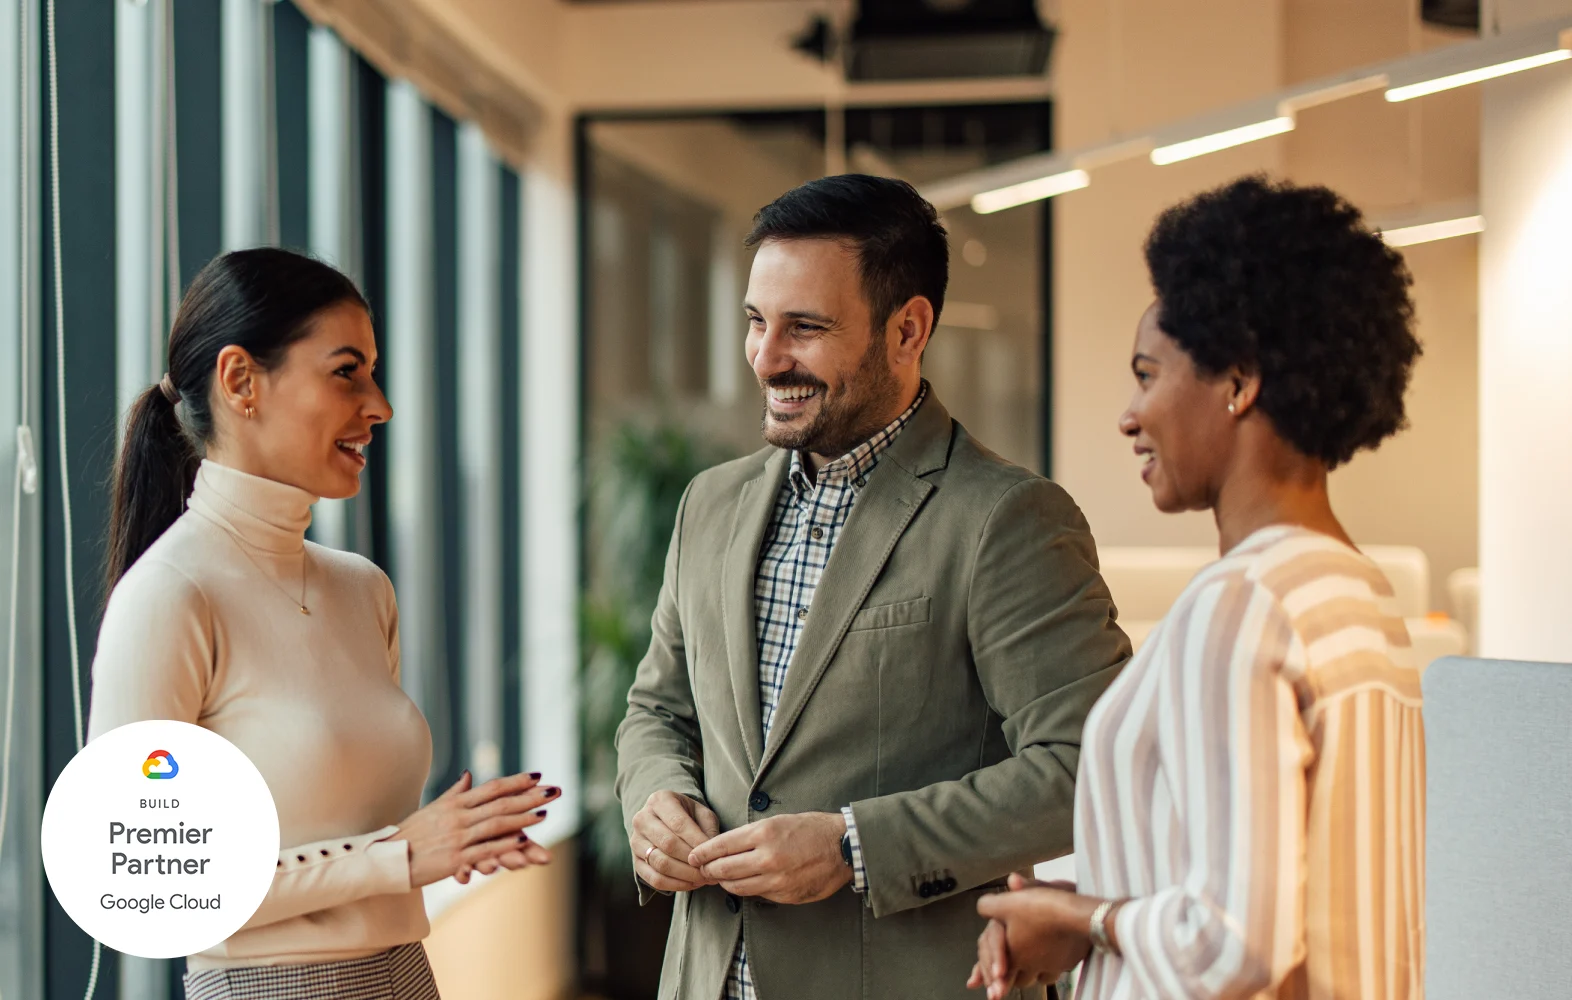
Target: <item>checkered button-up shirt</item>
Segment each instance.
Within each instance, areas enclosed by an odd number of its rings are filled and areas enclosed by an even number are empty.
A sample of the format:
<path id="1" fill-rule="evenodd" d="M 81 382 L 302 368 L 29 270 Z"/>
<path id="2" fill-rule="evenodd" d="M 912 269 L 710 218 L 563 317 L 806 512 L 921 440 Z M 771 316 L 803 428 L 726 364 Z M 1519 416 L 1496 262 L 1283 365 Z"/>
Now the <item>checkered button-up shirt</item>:
<path id="1" fill-rule="evenodd" d="M 810 476 L 800 453 L 792 453 L 789 472 L 778 493 L 773 513 L 762 543 L 755 578 L 755 623 L 763 736 L 767 742 L 789 667 L 811 607 L 813 596 L 841 530 L 878 459 L 902 431 L 928 395 L 927 382 L 923 383 L 913 404 L 895 420 L 864 443 Z M 758 1000 L 749 969 L 744 942 L 739 941 L 725 984 L 724 1000 Z M 849 805 L 842 808 L 853 852 L 853 889 L 860 894 L 866 891 L 866 874 L 852 810 Z"/>

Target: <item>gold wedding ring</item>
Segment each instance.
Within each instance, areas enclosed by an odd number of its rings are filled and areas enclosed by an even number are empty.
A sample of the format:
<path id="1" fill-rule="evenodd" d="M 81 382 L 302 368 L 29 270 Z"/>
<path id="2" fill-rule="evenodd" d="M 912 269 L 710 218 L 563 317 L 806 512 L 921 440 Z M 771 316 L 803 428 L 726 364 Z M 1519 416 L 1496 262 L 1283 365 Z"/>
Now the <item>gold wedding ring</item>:
<path id="1" fill-rule="evenodd" d="M 656 845 L 651 844 L 647 849 L 643 857 L 644 862 L 648 865 L 650 856 L 656 849 Z"/>

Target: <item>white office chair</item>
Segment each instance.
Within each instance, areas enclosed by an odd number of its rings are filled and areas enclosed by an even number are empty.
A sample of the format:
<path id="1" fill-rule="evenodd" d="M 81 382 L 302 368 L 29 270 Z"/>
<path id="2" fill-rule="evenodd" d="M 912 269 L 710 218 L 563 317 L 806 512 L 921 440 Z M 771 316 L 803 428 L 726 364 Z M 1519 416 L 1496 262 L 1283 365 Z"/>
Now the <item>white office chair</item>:
<path id="1" fill-rule="evenodd" d="M 1457 569 L 1447 577 L 1447 588 L 1452 614 L 1465 628 L 1469 637 L 1469 654 L 1478 652 L 1479 571 L 1477 567 Z"/>

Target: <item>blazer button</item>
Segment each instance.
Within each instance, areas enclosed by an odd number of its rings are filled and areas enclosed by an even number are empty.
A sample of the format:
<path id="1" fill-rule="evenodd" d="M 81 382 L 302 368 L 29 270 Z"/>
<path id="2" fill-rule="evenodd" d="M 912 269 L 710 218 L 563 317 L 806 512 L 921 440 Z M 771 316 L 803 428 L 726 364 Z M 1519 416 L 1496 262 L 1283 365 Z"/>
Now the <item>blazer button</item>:
<path id="1" fill-rule="evenodd" d="M 767 793 L 762 790 L 756 790 L 751 795 L 749 801 L 749 805 L 752 810 L 756 812 L 761 812 L 766 811 L 772 803 L 772 799 Z"/>
<path id="2" fill-rule="evenodd" d="M 919 889 L 919 897 L 926 899 L 934 895 L 934 883 L 930 881 L 923 881 Z"/>
<path id="3" fill-rule="evenodd" d="M 958 881 L 954 877 L 950 877 L 944 880 L 943 892 L 953 892 L 958 886 Z"/>
<path id="4" fill-rule="evenodd" d="M 740 902 L 737 897 L 728 893 L 726 899 L 726 906 L 729 912 L 736 915 L 740 910 Z"/>

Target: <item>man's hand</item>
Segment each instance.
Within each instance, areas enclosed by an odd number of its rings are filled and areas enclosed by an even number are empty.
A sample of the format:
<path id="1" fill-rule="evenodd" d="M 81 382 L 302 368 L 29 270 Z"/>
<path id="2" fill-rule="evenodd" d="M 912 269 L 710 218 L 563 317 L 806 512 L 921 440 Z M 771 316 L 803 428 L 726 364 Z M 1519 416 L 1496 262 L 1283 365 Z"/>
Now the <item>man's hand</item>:
<path id="1" fill-rule="evenodd" d="M 803 904 L 825 899 L 852 880 L 853 872 L 842 860 L 840 841 L 847 828 L 841 813 L 797 813 L 767 818 L 724 833 L 696 848 L 687 859 L 689 865 L 733 895 L 758 897 L 781 904 Z"/>
<path id="2" fill-rule="evenodd" d="M 636 875 L 652 888 L 662 892 L 688 891 L 714 883 L 686 861 L 692 852 L 719 833 L 719 817 L 708 807 L 687 796 L 670 791 L 658 791 L 651 795 L 644 806 L 633 818 L 630 842 Z"/>
<path id="3" fill-rule="evenodd" d="M 991 921 L 979 940 L 979 959 L 967 984 L 973 988 L 986 985 L 989 1000 L 999 1000 L 1015 987 L 1056 981 L 1063 973 L 1085 959 L 1090 952 L 1089 927 L 1091 915 L 1099 900 L 1011 875 L 1009 893 L 984 895 L 978 902 L 978 913 Z"/>

